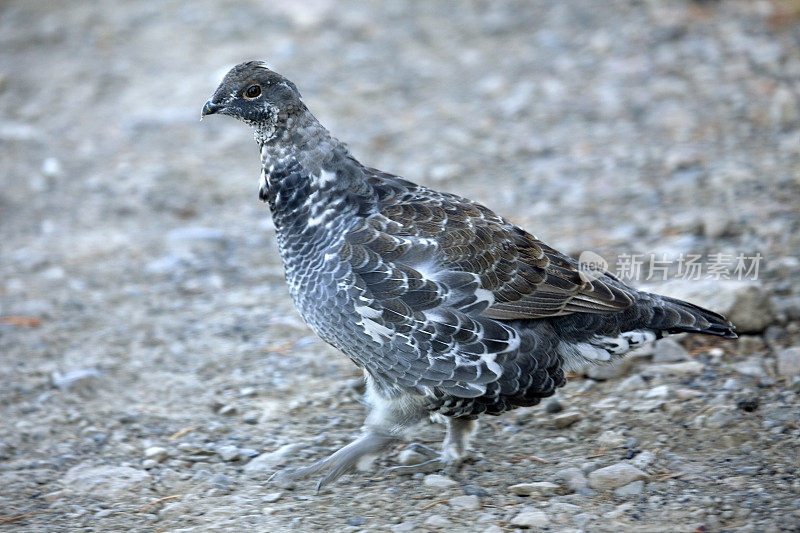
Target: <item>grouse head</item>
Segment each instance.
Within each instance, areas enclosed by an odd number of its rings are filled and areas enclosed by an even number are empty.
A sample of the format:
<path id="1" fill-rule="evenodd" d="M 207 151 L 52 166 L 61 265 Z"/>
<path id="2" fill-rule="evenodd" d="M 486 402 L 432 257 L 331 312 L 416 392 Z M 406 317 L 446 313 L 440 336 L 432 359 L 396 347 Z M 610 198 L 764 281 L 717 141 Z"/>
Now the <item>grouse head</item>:
<path id="1" fill-rule="evenodd" d="M 294 116 L 307 110 L 300 99 L 300 93 L 293 83 L 279 74 L 268 69 L 262 61 L 250 61 L 235 66 L 227 73 L 209 101 L 203 107 L 201 117 L 211 114 L 226 114 L 245 122 L 256 129 L 256 135 L 265 141 L 275 136 L 276 132 Z"/>

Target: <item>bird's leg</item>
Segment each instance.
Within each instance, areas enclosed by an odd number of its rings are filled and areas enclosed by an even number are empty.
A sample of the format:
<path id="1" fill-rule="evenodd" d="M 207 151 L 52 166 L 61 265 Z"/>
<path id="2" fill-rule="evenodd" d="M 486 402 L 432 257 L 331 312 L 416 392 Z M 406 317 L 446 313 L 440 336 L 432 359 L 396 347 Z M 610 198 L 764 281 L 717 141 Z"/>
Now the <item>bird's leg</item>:
<path id="1" fill-rule="evenodd" d="M 269 480 L 283 484 L 290 484 L 296 480 L 327 471 L 317 484 L 317 490 L 358 466 L 362 466 L 400 438 L 405 429 L 418 422 L 427 414 L 421 403 L 409 397 L 385 398 L 376 391 L 368 378 L 368 400 L 373 407 L 365 422 L 361 436 L 328 457 L 305 467 L 291 468 L 276 472 Z"/>
<path id="2" fill-rule="evenodd" d="M 277 472 L 270 477 L 269 481 L 287 485 L 295 481 L 326 471 L 328 472 L 319 481 L 317 485 L 317 491 L 325 485 L 335 480 L 343 474 L 356 467 L 362 462 L 372 458 L 396 440 L 397 436 L 365 427 L 364 433 L 354 441 L 327 457 L 308 466 L 285 469 Z"/>
<path id="3" fill-rule="evenodd" d="M 450 417 L 446 418 L 447 431 L 441 453 L 433 452 L 437 457 L 415 465 L 406 465 L 389 468 L 388 472 L 406 475 L 422 472 L 431 472 L 444 469 L 449 472 L 457 471 L 466 456 L 470 437 L 474 434 L 477 428 L 477 420 Z M 430 448 L 417 444 L 412 444 L 408 446 L 427 456 L 433 455 Z"/>
<path id="4" fill-rule="evenodd" d="M 449 466 L 458 466 L 463 462 L 466 457 L 469 446 L 469 441 L 477 429 L 477 420 L 462 418 L 447 418 L 447 433 L 443 444 L 442 455 L 442 461 Z"/>

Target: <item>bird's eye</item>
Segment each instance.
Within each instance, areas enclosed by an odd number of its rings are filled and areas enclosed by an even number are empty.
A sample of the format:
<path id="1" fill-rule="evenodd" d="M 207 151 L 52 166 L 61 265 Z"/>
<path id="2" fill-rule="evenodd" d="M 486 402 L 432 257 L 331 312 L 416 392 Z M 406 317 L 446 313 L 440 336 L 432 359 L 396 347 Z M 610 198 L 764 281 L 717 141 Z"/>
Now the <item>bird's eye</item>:
<path id="1" fill-rule="evenodd" d="M 259 84 L 255 84 L 248 87 L 245 91 L 243 95 L 245 99 L 254 99 L 261 95 L 262 90 Z"/>

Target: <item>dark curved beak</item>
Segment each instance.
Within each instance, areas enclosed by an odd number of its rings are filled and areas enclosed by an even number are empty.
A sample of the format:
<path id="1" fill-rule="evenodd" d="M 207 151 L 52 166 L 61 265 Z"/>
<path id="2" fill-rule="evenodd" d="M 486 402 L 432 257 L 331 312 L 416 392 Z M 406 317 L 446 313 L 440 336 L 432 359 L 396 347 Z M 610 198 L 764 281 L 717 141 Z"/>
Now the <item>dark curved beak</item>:
<path id="1" fill-rule="evenodd" d="M 210 99 L 204 104 L 201 114 L 201 118 L 207 115 L 214 114 L 220 111 L 224 106 L 220 104 L 213 103 Z"/>

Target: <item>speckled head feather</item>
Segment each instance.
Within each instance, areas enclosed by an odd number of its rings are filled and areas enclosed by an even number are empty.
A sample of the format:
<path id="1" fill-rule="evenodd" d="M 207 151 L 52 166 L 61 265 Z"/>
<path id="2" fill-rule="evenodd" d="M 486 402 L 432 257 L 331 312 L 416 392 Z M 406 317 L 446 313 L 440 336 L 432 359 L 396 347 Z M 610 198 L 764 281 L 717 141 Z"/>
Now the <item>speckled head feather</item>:
<path id="1" fill-rule="evenodd" d="M 241 120 L 258 130 L 274 133 L 287 118 L 306 109 L 301 100 L 301 96 L 297 88 L 292 82 L 266 67 L 266 63 L 259 61 L 250 61 L 236 66 L 228 72 L 211 98 L 203 107 L 202 116 L 213 114 L 225 114 Z"/>

